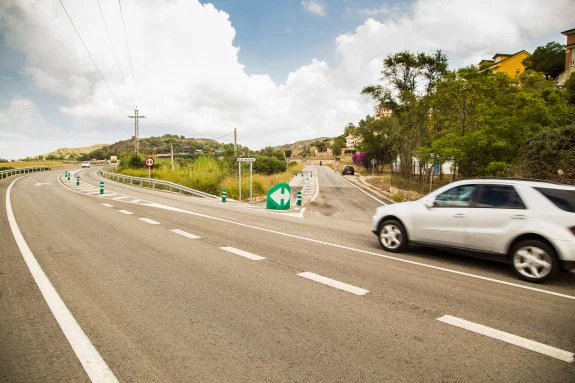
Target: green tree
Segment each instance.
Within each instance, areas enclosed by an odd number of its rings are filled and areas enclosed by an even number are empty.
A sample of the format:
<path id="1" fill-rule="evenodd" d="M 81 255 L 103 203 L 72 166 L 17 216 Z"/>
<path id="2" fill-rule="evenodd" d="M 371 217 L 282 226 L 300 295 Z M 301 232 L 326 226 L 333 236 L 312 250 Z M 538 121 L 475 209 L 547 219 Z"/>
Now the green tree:
<path id="1" fill-rule="evenodd" d="M 401 128 L 398 121 L 395 117 L 387 118 L 376 120 L 371 117 L 365 119 L 360 121 L 358 132 L 362 140 L 357 146 L 361 152 L 367 152 L 366 161 L 368 164 L 373 158 L 380 164 L 390 163 L 394 159 L 397 154 L 397 149 L 395 145 L 398 137 L 401 133 Z"/>
<path id="2" fill-rule="evenodd" d="M 523 64 L 527 69 L 531 69 L 545 74 L 547 80 L 550 77 L 554 79 L 565 70 L 565 49 L 559 42 L 550 42 L 543 46 L 537 47 L 533 54 L 524 60 Z"/>
<path id="3" fill-rule="evenodd" d="M 317 142 L 316 140 L 313 144 L 319 152 L 326 152 L 327 150 L 327 145 L 325 141 L 319 140 Z"/>
<path id="4" fill-rule="evenodd" d="M 565 82 L 565 89 L 567 100 L 569 103 L 575 105 L 575 72 L 570 75 L 569 79 Z"/>
<path id="5" fill-rule="evenodd" d="M 337 156 L 341 155 L 342 151 L 342 149 L 346 147 L 346 141 L 345 136 L 347 135 L 342 135 L 334 138 L 334 142 L 332 147 L 333 153 L 336 157 Z"/>
<path id="6" fill-rule="evenodd" d="M 566 127 L 544 131 L 528 140 L 524 144 L 519 152 L 515 168 L 517 176 L 557 181 L 573 184 L 575 184 L 575 126 L 568 126 Z M 559 169 L 563 173 L 561 176 Z"/>

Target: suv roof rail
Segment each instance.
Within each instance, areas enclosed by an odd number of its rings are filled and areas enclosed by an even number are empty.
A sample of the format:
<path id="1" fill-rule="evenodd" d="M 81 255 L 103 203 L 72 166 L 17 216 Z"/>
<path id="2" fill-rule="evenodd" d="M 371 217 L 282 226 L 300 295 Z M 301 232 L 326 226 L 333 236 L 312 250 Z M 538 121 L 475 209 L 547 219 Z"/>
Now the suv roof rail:
<path id="1" fill-rule="evenodd" d="M 486 176 L 483 176 L 479 177 L 475 177 L 472 179 L 486 179 L 505 180 L 526 181 L 537 182 L 548 183 L 560 185 L 571 186 L 569 185 L 564 183 L 548 180 L 536 179 L 532 178 L 510 177 L 500 177 Z"/>

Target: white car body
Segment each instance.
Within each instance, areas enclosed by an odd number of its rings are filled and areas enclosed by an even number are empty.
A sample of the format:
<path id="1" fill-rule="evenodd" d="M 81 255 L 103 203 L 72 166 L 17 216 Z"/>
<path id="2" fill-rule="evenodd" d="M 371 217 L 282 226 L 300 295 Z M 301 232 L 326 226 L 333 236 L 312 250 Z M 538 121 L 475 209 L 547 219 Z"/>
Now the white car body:
<path id="1" fill-rule="evenodd" d="M 90 162 L 82 162 L 81 167 L 84 168 L 90 168 Z"/>
<path id="2" fill-rule="evenodd" d="M 561 268 L 566 269 L 575 268 L 575 212 L 562 209 L 540 192 L 537 188 L 569 191 L 560 193 L 575 193 L 575 187 L 545 182 L 521 180 L 491 179 L 471 179 L 451 183 L 440 188 L 417 201 L 388 205 L 378 208 L 373 216 L 372 231 L 381 237 L 379 232 L 382 222 L 393 217 L 403 225 L 407 238 L 406 242 L 441 247 L 452 248 L 495 255 L 509 260 L 510 252 L 517 243 L 523 239 L 539 240 L 550 244 L 555 252 Z M 467 186 L 475 188 L 471 203 L 467 206 L 451 206 L 458 201 L 448 200 L 449 206 L 441 206 L 442 200 L 436 200 L 438 196 L 449 196 L 450 190 L 464 191 Z M 489 197 L 497 198 L 493 193 L 502 190 L 508 193 L 512 207 L 493 207 L 493 205 L 481 205 L 483 193 L 492 193 Z M 521 200 L 519 202 L 509 189 L 511 185 Z M 456 198 L 467 199 L 461 192 Z M 380 242 L 386 250 L 384 241 L 380 237 Z"/>

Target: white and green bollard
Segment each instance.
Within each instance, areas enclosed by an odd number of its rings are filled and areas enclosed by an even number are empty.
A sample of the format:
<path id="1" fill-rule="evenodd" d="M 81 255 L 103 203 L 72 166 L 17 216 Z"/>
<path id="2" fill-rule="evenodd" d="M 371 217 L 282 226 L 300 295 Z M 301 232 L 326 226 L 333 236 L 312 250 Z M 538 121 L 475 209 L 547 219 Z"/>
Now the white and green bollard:
<path id="1" fill-rule="evenodd" d="M 223 188 L 222 193 L 222 202 L 226 202 L 227 194 L 227 189 L 225 188 Z"/>
<path id="2" fill-rule="evenodd" d="M 77 176 L 76 179 L 76 186 L 79 186 L 80 184 L 80 176 Z"/>
<path id="3" fill-rule="evenodd" d="M 296 204 L 297 206 L 301 206 L 302 202 L 302 193 L 303 192 L 299 191 L 298 190 L 296 200 Z"/>
<path id="4" fill-rule="evenodd" d="M 101 181 L 100 184 L 100 195 L 103 195 L 104 193 L 104 181 Z"/>

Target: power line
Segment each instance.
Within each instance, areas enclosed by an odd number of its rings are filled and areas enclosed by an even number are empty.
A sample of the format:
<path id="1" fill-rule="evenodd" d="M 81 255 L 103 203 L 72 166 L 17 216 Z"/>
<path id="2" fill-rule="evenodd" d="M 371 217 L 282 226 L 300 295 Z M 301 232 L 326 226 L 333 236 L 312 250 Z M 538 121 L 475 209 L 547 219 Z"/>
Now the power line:
<path id="1" fill-rule="evenodd" d="M 93 64 L 100 76 L 102 80 L 105 84 L 110 94 L 114 100 L 118 105 L 123 106 L 117 99 L 114 95 L 104 77 L 102 73 L 96 63 L 93 57 L 84 41 L 74 23 L 71 17 L 65 7 L 62 1 L 63 0 L 59 0 L 60 3 L 77 34 L 82 44 L 89 56 Z"/>
<path id="2" fill-rule="evenodd" d="M 106 31 L 111 48 L 112 51 L 119 71 L 123 80 L 124 84 L 127 86 L 126 80 L 124 74 L 122 70 L 116 53 L 114 47 L 109 30 L 107 26 L 101 5 L 99 0 L 97 0 L 98 6 L 99 7 L 102 19 L 105 26 Z M 131 99 L 132 105 L 133 103 L 133 99 Z"/>
<path id="3" fill-rule="evenodd" d="M 132 75 L 134 82 L 134 87 L 136 95 L 136 99 L 140 98 L 139 97 L 138 94 L 138 90 L 136 80 L 131 54 L 129 47 L 128 39 L 125 24 L 122 8 L 121 4 L 121 0 L 118 0 L 121 15 L 124 34 L 125 35 L 126 45 L 128 53 L 129 59 Z"/>

